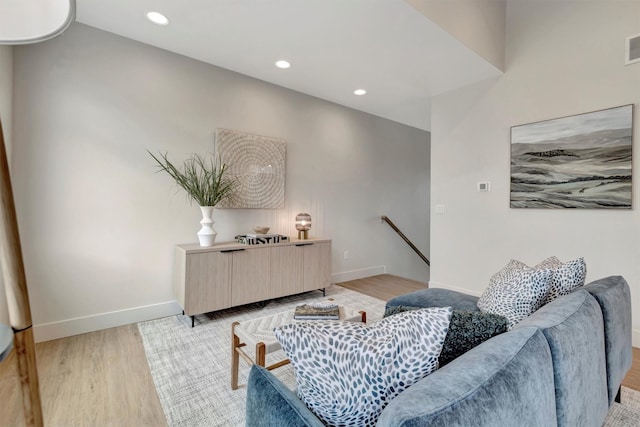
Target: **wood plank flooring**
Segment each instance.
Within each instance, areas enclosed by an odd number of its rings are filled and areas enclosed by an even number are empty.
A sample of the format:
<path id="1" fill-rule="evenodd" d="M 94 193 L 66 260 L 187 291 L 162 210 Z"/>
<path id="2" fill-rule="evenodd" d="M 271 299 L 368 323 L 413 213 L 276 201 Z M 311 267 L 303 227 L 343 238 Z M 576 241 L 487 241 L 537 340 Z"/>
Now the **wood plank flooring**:
<path id="1" fill-rule="evenodd" d="M 425 283 L 388 274 L 381 275 L 340 283 L 340 286 L 386 301 L 403 294 L 427 288 L 429 286 Z"/>
<path id="2" fill-rule="evenodd" d="M 36 344 L 36 351 L 44 418 L 46 427 L 100 426 L 166 426 L 165 418 L 159 402 L 146 360 L 141 339 L 136 324 Z M 15 354 L 0 365 L 0 427 L 20 427 L 24 425 L 16 371 Z M 390 275 L 383 275 L 341 283 L 345 287 L 384 300 L 406 293 L 426 288 L 426 284 Z M 640 391 L 640 349 L 634 348 L 634 365 L 622 384 Z"/>
<path id="3" fill-rule="evenodd" d="M 623 386 L 636 390 L 640 390 L 640 349 L 635 347 L 633 349 L 633 359 L 632 366 L 622 382 Z"/>
<path id="4" fill-rule="evenodd" d="M 141 339 L 136 324 L 114 328 L 36 344 L 36 354 L 45 426 L 167 426 L 147 364 Z M 18 427 L 24 425 L 16 368 L 16 359 L 14 353 L 0 365 L 0 427 Z"/>

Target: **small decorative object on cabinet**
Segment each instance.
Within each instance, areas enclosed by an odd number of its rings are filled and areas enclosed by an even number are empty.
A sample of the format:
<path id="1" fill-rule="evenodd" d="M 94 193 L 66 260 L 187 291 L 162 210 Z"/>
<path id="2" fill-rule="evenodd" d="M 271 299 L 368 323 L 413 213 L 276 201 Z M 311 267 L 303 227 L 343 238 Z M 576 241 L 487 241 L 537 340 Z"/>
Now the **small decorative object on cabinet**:
<path id="1" fill-rule="evenodd" d="M 254 227 L 254 232 L 257 234 L 267 234 L 270 229 L 270 227 L 266 226 L 258 226 Z"/>
<path id="2" fill-rule="evenodd" d="M 175 291 L 176 299 L 186 314 L 192 317 L 192 327 L 195 321 L 194 315 L 314 290 L 324 290 L 331 282 L 331 240 L 314 238 L 306 240 L 287 240 L 280 243 L 260 245 L 246 245 L 235 242 L 225 242 L 207 248 L 196 245 L 180 245 L 176 246 Z"/>
<path id="3" fill-rule="evenodd" d="M 159 171 L 164 171 L 174 179 L 177 185 L 185 191 L 191 200 L 195 200 L 200 206 L 203 218 L 200 223 L 202 227 L 198 233 L 200 246 L 213 246 L 217 235 L 213 227 L 214 222 L 212 218 L 214 207 L 221 202 L 232 197 L 237 186 L 237 181 L 226 176 L 227 165 L 212 157 L 208 161 L 196 154 L 192 154 L 183 164 L 181 169 L 177 167 L 168 160 L 166 152 L 158 157 L 148 151 L 158 165 Z"/>
<path id="4" fill-rule="evenodd" d="M 304 240 L 308 239 L 308 231 L 311 227 L 311 216 L 307 213 L 299 213 L 296 217 L 296 228 L 298 231 L 298 239 L 304 239 Z"/>

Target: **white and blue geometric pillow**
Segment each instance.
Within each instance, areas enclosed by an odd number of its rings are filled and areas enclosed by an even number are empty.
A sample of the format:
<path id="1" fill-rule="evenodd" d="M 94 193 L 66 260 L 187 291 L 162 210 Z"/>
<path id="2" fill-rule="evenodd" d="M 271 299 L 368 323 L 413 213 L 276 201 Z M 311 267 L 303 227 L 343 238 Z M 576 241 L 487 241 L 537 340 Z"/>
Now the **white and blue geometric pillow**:
<path id="1" fill-rule="evenodd" d="M 359 426 L 374 425 L 383 409 L 398 394 L 436 369 L 437 363 L 448 328 L 452 311 L 451 307 L 422 309 L 401 313 L 372 324 L 355 322 L 324 320 L 295 323 L 274 328 L 275 335 L 292 364 L 295 372 L 298 395 L 313 412 L 327 425 L 338 426 Z"/>
<path id="2" fill-rule="evenodd" d="M 506 317 L 509 322 L 509 329 L 540 308 L 544 303 L 550 291 L 553 269 L 533 269 L 518 261 L 512 259 L 509 264 L 491 278 L 488 286 L 479 299 L 477 305 L 481 311 Z"/>

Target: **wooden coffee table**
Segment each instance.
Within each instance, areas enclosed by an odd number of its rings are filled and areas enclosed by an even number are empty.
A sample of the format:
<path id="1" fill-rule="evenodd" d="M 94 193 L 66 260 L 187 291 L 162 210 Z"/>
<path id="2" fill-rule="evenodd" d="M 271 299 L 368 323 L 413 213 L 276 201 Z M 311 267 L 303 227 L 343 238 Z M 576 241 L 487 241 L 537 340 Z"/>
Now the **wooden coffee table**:
<path id="1" fill-rule="evenodd" d="M 231 332 L 232 343 L 231 354 L 231 388 L 234 390 L 238 388 L 238 369 L 240 356 L 251 365 L 256 364 L 270 370 L 283 366 L 289 363 L 288 359 L 281 360 L 269 366 L 265 366 L 266 360 L 266 355 L 282 349 L 273 331 L 275 327 L 303 321 L 294 319 L 294 309 L 287 311 L 245 321 L 232 323 Z M 354 310 L 345 306 L 340 306 L 340 320 L 366 322 L 366 312 Z M 255 361 L 242 348 L 246 346 L 255 347 Z M 303 320 L 307 322 L 313 322 L 318 320 Z"/>

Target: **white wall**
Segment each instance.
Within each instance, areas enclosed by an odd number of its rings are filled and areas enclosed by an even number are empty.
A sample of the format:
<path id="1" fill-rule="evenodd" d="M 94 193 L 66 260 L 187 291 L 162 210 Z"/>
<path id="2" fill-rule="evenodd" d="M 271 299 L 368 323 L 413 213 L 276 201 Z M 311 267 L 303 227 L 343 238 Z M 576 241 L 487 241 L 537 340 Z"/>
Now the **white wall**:
<path id="1" fill-rule="evenodd" d="M 63 35 L 43 43 L 15 48 L 14 160 L 17 201 L 37 341 L 177 312 L 172 290 L 173 245 L 195 241 L 201 213 L 175 187 L 169 177 L 155 173 L 154 163 L 146 151 L 167 151 L 174 160 L 192 152 L 205 153 L 212 149 L 215 128 L 228 128 L 287 140 L 286 208 L 281 210 L 216 210 L 214 218 L 219 240 L 229 240 L 257 225 L 270 225 L 275 232 L 293 235 L 295 213 L 308 211 L 314 220 L 311 234 L 333 239 L 333 279 L 364 276 L 383 271 L 427 282 L 429 269 L 387 225 L 380 224 L 379 215 L 389 215 L 424 252 L 428 254 L 429 158 L 429 133 L 372 116 L 75 23 Z M 343 251 L 349 250 L 351 258 L 344 262 Z"/>
<path id="2" fill-rule="evenodd" d="M 640 183 L 634 178 L 633 211 L 509 209 L 510 126 L 634 103 L 635 107 L 634 147 L 640 140 L 640 64 L 624 66 L 624 38 L 640 32 L 640 2 L 636 1 L 509 1 L 507 7 L 506 72 L 502 77 L 436 97 L 433 103 L 432 128 L 432 183 L 431 206 L 434 213 L 436 204 L 445 204 L 445 214 L 433 214 L 431 226 L 432 285 L 459 288 L 480 294 L 487 285 L 489 278 L 513 257 L 531 265 L 553 254 L 566 261 L 583 255 L 587 263 L 589 281 L 610 275 L 623 275 L 629 283 L 632 291 L 634 346 L 640 346 Z M 476 182 L 491 180 L 492 192 L 477 193 Z M 640 168 L 640 155 L 635 153 L 633 165 L 636 177 Z"/>
<path id="3" fill-rule="evenodd" d="M 428 18 L 490 63 L 500 70 L 504 70 L 505 40 L 506 0 L 405 0 Z"/>
<path id="4" fill-rule="evenodd" d="M 0 45 L 0 118 L 2 122 L 2 127 L 5 145 L 9 164 L 11 164 L 12 146 L 12 121 L 13 65 L 13 47 L 6 45 Z M 2 276 L 0 273 L 0 323 L 9 324 L 8 310 Z"/>

